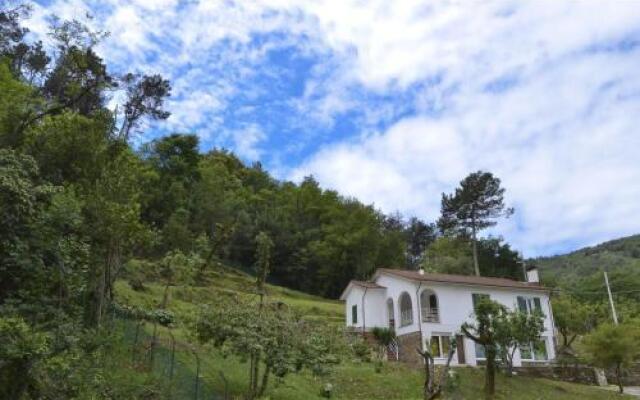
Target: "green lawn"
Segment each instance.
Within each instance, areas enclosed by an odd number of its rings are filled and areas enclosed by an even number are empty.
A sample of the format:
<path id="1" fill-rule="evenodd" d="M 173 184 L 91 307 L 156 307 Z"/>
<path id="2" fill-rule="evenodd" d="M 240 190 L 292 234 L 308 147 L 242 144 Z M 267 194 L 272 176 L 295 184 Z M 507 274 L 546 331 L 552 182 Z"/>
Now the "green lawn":
<path id="1" fill-rule="evenodd" d="M 318 378 L 307 372 L 297 375 L 289 375 L 281 382 L 273 381 L 267 394 L 268 398 L 283 400 L 306 399 L 322 399 L 321 390 L 328 382 L 334 386 L 334 399 L 400 399 L 404 400 L 421 399 L 422 376 L 420 371 L 395 363 L 386 363 L 380 371 L 376 371 L 374 364 L 354 361 L 346 361 L 338 365 L 329 376 Z M 181 343 L 189 343 L 188 329 L 179 322 L 189 315 L 195 315 L 199 303 L 215 304 L 217 298 L 233 293 L 251 297 L 252 281 L 250 277 L 239 273 L 226 272 L 213 274 L 210 285 L 205 287 L 172 287 L 169 308 L 178 318 L 178 325 L 172 331 Z M 497 399 L 537 400 L 544 399 L 590 400 L 601 399 L 618 399 L 627 398 L 598 388 L 549 380 L 517 377 L 509 378 L 499 375 L 497 381 Z M 201 358 L 202 389 L 211 393 L 222 393 L 224 386 L 220 373 L 224 373 L 231 395 L 238 397 L 244 392 L 247 378 L 247 365 L 232 357 L 225 357 L 216 350 L 209 348 L 197 348 Z M 284 302 L 309 318 L 323 320 L 331 324 L 342 324 L 344 320 L 344 310 L 341 303 L 279 287 L 268 285 L 270 299 Z M 116 287 L 116 296 L 120 303 L 144 307 L 150 309 L 156 308 L 162 299 L 164 287 L 156 283 L 145 283 L 146 290 L 142 292 L 132 290 L 126 281 L 118 281 Z M 446 398 L 453 399 L 482 399 L 483 370 L 471 368 L 458 368 L 459 390 Z M 183 376 L 195 376 L 195 364 L 193 356 L 187 350 L 182 350 L 177 353 Z M 169 337 L 163 327 L 159 331 L 161 336 Z"/>

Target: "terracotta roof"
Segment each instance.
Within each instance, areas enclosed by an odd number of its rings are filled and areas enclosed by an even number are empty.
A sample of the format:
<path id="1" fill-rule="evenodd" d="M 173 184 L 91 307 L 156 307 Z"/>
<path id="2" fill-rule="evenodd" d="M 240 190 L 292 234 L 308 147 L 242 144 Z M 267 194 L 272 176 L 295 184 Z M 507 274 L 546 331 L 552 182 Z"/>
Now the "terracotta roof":
<path id="1" fill-rule="evenodd" d="M 381 273 L 398 276 L 403 278 L 417 281 L 450 283 L 468 285 L 500 287 L 536 290 L 549 290 L 538 283 L 516 281 L 511 279 L 490 277 L 459 275 L 435 273 L 427 273 L 421 274 L 417 271 L 393 269 L 380 268 L 376 270 L 376 274 Z"/>
<path id="2" fill-rule="evenodd" d="M 367 288 L 376 289 L 386 289 L 386 287 L 376 284 L 378 283 L 367 281 L 361 281 L 353 280 L 349 283 Z"/>

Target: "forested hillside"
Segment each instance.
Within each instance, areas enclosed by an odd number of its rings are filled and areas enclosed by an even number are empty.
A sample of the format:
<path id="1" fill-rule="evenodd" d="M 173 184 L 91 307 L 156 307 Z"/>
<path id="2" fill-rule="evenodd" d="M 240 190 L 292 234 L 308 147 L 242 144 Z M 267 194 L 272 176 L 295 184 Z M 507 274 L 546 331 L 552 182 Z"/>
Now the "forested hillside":
<path id="1" fill-rule="evenodd" d="M 607 297 L 603 273 L 607 269 L 613 295 L 623 313 L 634 315 L 638 314 L 638 304 L 640 300 L 640 234 L 610 241 L 594 246 L 581 249 L 568 254 L 529 260 L 540 267 L 542 280 L 550 286 L 556 286 L 582 300 L 592 303 L 606 304 Z"/>
<path id="2" fill-rule="evenodd" d="M 613 273 L 630 268 L 637 268 L 640 273 L 640 235 L 634 235 L 598 244 L 597 246 L 583 248 L 567 254 L 534 259 L 533 262 L 540 267 L 545 279 L 556 280 L 564 280 L 580 278 L 594 273 L 601 272 L 606 268 Z"/>

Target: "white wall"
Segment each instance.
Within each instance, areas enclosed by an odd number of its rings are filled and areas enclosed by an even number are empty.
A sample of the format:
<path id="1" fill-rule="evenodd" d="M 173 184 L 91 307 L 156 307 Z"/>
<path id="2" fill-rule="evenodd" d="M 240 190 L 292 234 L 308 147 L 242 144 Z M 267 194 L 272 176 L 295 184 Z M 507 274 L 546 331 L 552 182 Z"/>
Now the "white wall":
<path id="1" fill-rule="evenodd" d="M 425 339 L 430 338 L 432 334 L 452 335 L 461 334 L 460 327 L 465 321 L 473 322 L 473 308 L 472 293 L 488 293 L 490 298 L 511 309 L 517 308 L 517 296 L 534 297 L 540 297 L 542 310 L 545 315 L 543 338 L 546 342 L 547 351 L 549 360 L 555 358 L 553 342 L 552 318 L 547 293 L 539 290 L 534 290 L 469 286 L 438 283 L 420 283 L 384 274 L 379 274 L 376 283 L 387 288 L 386 290 L 368 290 L 365 301 L 367 331 L 375 326 L 388 327 L 388 317 L 386 302 L 388 298 L 393 299 L 396 325 L 395 329 L 398 336 L 422 330 L 422 335 Z M 437 295 L 439 310 L 439 323 L 420 323 L 421 317 L 417 299 L 420 293 L 425 289 L 429 289 Z M 362 327 L 362 296 L 365 290 L 360 287 L 354 287 L 349 294 L 346 301 L 347 326 L 351 326 L 351 305 L 358 305 L 358 327 Z M 412 301 L 413 323 L 407 326 L 401 326 L 400 315 L 400 295 L 404 292 L 408 293 Z M 466 364 L 476 365 L 475 344 L 465 337 L 464 342 Z M 518 367 L 521 363 L 519 352 L 515 352 L 514 363 Z M 457 364 L 457 353 L 453 360 L 452 364 Z"/>
<path id="2" fill-rule="evenodd" d="M 346 320 L 346 326 L 362 329 L 364 323 L 367 331 L 376 326 L 381 327 L 386 326 L 386 309 L 385 311 L 386 290 L 382 289 L 366 289 L 360 286 L 353 285 L 345 300 L 345 304 L 346 310 L 345 314 Z M 354 304 L 357 308 L 357 322 L 354 326 L 352 322 L 352 311 Z M 362 309 L 364 299 L 364 311 Z"/>

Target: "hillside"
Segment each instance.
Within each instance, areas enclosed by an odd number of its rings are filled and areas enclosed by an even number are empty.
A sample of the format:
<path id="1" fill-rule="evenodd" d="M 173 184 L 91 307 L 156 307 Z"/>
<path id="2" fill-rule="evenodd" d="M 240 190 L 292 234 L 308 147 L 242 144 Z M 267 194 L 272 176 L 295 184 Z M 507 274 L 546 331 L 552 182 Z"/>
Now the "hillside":
<path id="1" fill-rule="evenodd" d="M 359 361 L 348 356 L 328 376 L 314 377 L 308 372 L 290 375 L 270 388 L 267 395 L 270 399 L 322 399 L 321 390 L 327 382 L 333 385 L 335 399 L 421 399 L 422 372 L 400 364 L 388 363 L 381 367 L 376 367 L 375 363 Z M 178 286 L 172 287 L 168 309 L 177 316 L 172 332 L 180 343 L 198 352 L 201 360 L 201 381 L 199 390 L 204 396 L 224 393 L 225 385 L 220 373 L 224 373 L 229 394 L 233 396 L 242 394 L 246 384 L 247 365 L 232 356 L 225 356 L 215 349 L 196 346 L 190 336 L 188 320 L 197 309 L 197 305 L 206 303 L 213 304 L 222 296 L 233 294 L 252 296 L 253 277 L 231 269 L 213 272 L 209 278 L 207 286 L 193 287 Z M 618 395 L 596 388 L 546 380 L 515 377 L 509 379 L 499 375 L 497 399 L 552 399 L 557 398 L 582 400 L 622 398 Z M 337 301 L 329 300 L 268 284 L 267 290 L 270 298 L 284 303 L 297 310 L 307 318 L 319 320 L 340 328 L 344 317 L 342 304 Z M 116 284 L 116 296 L 123 305 L 152 309 L 156 307 L 163 297 L 163 284 L 146 281 L 144 290 L 133 290 L 128 281 L 122 280 Z M 466 368 L 458 370 L 459 388 L 449 399 L 481 399 L 483 394 L 477 389 L 483 385 L 483 371 Z M 192 355 L 185 351 L 177 351 L 179 376 L 187 376 L 181 382 L 185 388 L 181 396 L 191 396 L 196 365 Z M 162 338 L 168 335 L 166 328 L 156 327 L 158 336 Z M 154 330 L 149 324 L 145 330 L 148 339 Z M 160 340 L 166 353 L 168 343 Z M 167 365 L 162 365 L 158 369 L 166 372 Z M 133 330 L 129 327 L 130 336 Z"/>
<path id="2" fill-rule="evenodd" d="M 632 270 L 640 273 L 640 234 L 614 240 L 594 246 L 583 248 L 567 254 L 534 259 L 533 262 L 540 267 L 543 279 L 550 281 L 570 281 L 577 278 L 583 278 L 601 272 L 606 267 L 613 273 Z"/>

